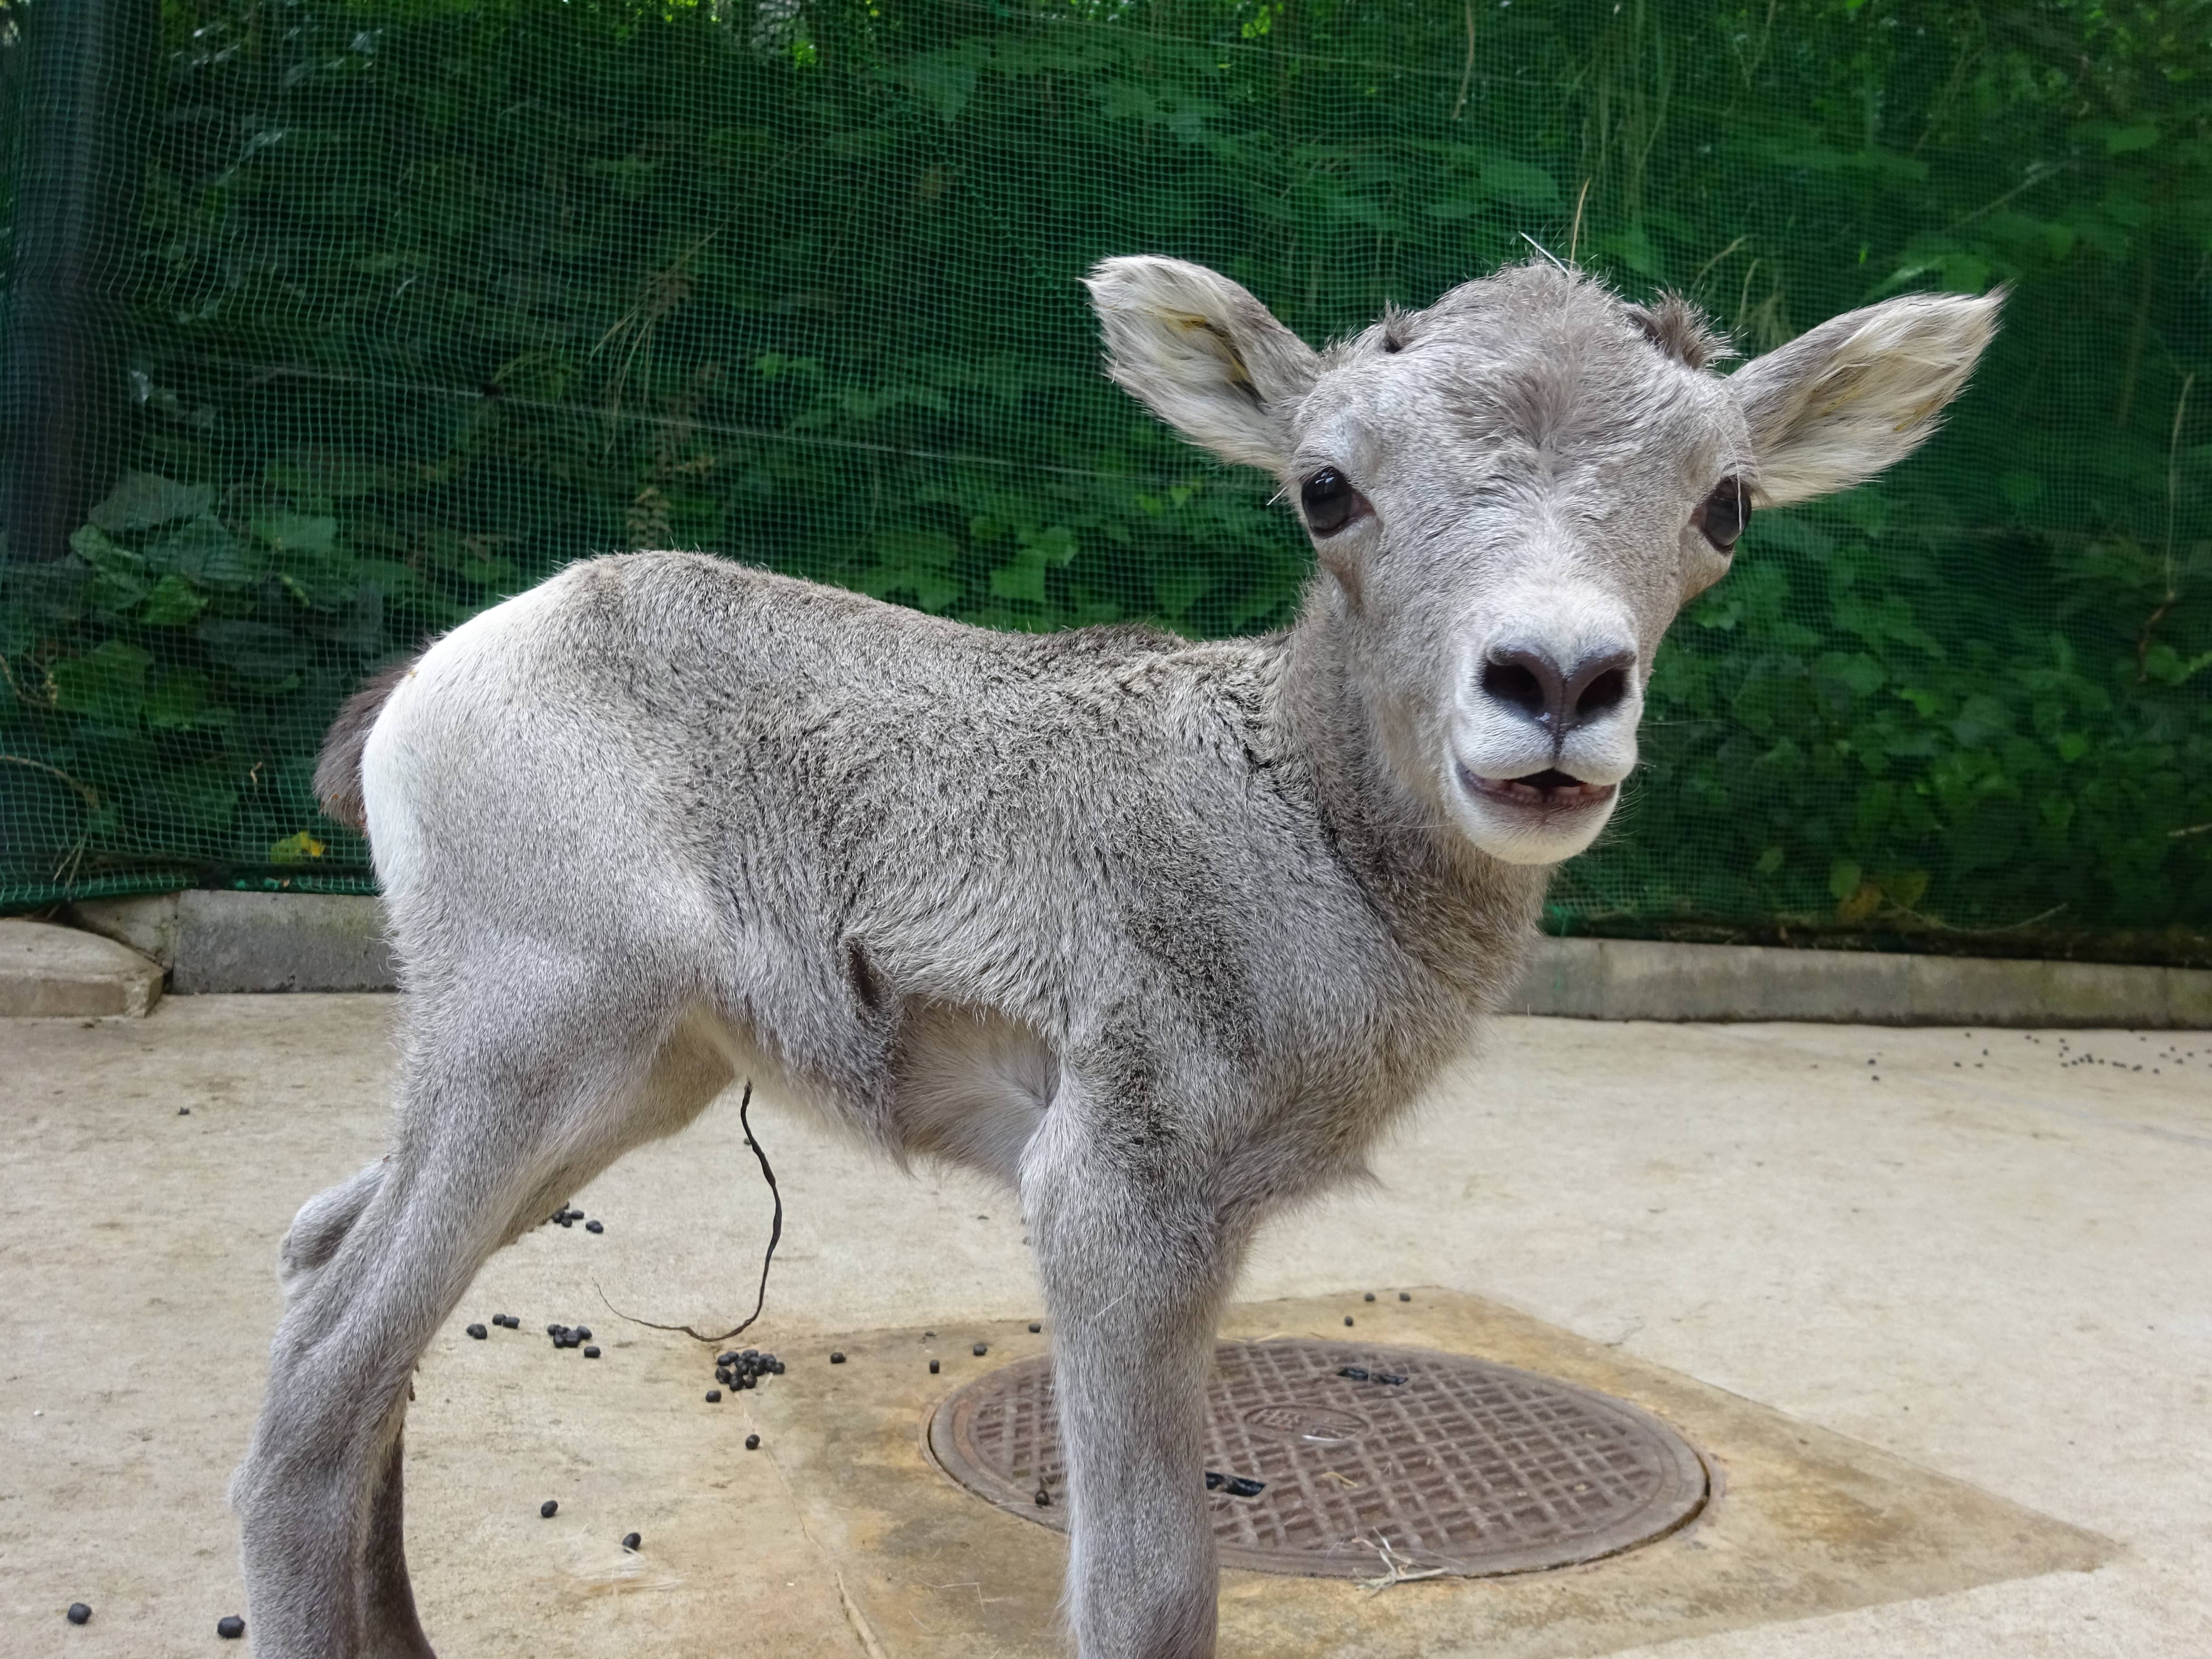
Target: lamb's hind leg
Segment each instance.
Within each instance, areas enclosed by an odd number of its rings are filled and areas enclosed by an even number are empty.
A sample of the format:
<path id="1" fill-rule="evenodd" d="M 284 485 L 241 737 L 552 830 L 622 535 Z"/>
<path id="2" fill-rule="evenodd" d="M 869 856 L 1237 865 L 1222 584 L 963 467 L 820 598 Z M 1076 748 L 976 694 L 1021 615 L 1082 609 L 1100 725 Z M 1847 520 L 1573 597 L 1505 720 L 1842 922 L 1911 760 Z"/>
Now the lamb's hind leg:
<path id="1" fill-rule="evenodd" d="M 304 1208 L 283 1259 L 289 1304 L 272 1347 L 269 1387 L 252 1448 L 234 1486 L 256 1651 L 266 1659 L 419 1659 L 430 1652 L 415 1617 L 400 1536 L 400 1431 L 412 1366 L 489 1253 L 541 1212 L 544 1191 L 581 1185 L 630 1145 L 680 1126 L 720 1089 L 727 1071 L 704 1049 L 611 1012 L 612 998 L 588 1010 L 532 1021 L 509 1005 L 473 1018 L 452 1005 L 417 1010 L 402 1076 L 399 1138 L 391 1156 Z"/>
<path id="2" fill-rule="evenodd" d="M 404 1433 L 394 1432 L 376 1476 L 359 1577 L 362 1590 L 361 1650 L 380 1659 L 434 1659 L 416 1612 L 404 1555 Z M 279 1280 L 289 1303 L 301 1297 L 328 1264 L 382 1183 L 387 1160 L 379 1159 L 343 1182 L 311 1199 L 299 1212 L 279 1250 Z"/>

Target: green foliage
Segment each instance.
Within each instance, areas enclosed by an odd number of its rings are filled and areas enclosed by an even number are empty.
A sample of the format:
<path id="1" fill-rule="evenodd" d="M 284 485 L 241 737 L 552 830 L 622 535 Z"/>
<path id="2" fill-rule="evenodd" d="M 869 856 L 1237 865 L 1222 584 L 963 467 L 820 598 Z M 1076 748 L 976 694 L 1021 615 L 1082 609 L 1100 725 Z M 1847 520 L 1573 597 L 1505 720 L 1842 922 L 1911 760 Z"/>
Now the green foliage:
<path id="1" fill-rule="evenodd" d="M 1293 612 L 1310 560 L 1267 481 L 1214 466 L 1103 383 L 1077 277 L 1103 254 L 1158 250 L 1215 264 L 1319 340 L 1546 244 L 1641 291 L 1681 289 L 1756 352 L 1833 312 L 1913 288 L 2013 286 L 2005 332 L 1945 436 L 1877 487 L 1754 524 L 1733 575 L 1678 623 L 1651 690 L 1647 766 L 1606 844 L 1558 884 L 1559 926 L 1850 932 L 2199 957 L 2212 921 L 2212 334 L 2203 311 L 2212 246 L 2212 5 L 2031 0 L 2001 15 L 1948 0 L 1448 3 L 1446 0 L 1038 0 L 905 8 L 632 0 L 167 0 L 166 90 L 128 292 L 138 401 L 118 482 L 56 566 L 10 566 L 1 598 L 0 901 L 173 878 L 364 881 L 364 848 L 316 817 L 306 786 L 320 727 L 362 672 L 578 556 L 624 546 L 699 545 L 990 626 L 1038 629 L 1142 617 L 1196 635 L 1279 627 Z"/>

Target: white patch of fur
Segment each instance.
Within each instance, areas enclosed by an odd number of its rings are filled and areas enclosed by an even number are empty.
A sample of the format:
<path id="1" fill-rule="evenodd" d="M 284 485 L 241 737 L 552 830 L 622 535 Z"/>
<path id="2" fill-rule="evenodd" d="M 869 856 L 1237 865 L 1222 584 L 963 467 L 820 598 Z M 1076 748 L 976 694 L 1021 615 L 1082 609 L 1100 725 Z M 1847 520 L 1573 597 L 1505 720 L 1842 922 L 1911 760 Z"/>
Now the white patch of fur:
<path id="1" fill-rule="evenodd" d="M 416 744 L 410 739 L 422 722 L 437 720 L 440 694 L 471 667 L 526 648 L 547 611 L 561 603 L 568 584 L 566 573 L 477 614 L 440 639 L 396 687 L 380 711 L 362 751 L 363 799 L 372 856 L 380 885 L 388 896 L 411 888 L 422 869 L 422 839 L 415 807 L 417 788 L 413 761 Z"/>
<path id="2" fill-rule="evenodd" d="M 1057 1087 L 1059 1066 L 1049 1048 L 1027 1027 L 1000 1016 L 938 1004 L 911 1014 L 902 1038 L 895 1119 L 896 1139 L 905 1149 L 944 1158 L 1015 1184 L 1023 1156 Z"/>

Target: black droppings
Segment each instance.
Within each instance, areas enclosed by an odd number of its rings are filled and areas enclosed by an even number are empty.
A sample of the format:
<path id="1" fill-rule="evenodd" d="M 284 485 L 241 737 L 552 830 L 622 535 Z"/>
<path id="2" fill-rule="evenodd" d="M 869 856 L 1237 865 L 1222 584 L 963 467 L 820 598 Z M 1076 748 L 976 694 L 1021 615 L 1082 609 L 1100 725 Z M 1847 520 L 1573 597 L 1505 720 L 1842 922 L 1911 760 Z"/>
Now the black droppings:
<path id="1" fill-rule="evenodd" d="M 587 1359 L 595 1359 L 600 1357 L 601 1350 L 597 1345 L 585 1346 L 582 1351 L 583 1357 Z"/>
<path id="2" fill-rule="evenodd" d="M 719 1403 L 723 1398 L 721 1389 L 714 1389 L 707 1391 L 704 1396 L 705 1401 L 708 1403 Z"/>
<path id="3" fill-rule="evenodd" d="M 191 1109 L 188 1107 L 179 1107 L 177 1115 L 191 1115 Z"/>
<path id="4" fill-rule="evenodd" d="M 846 1358 L 842 1351 L 833 1351 L 829 1357 L 830 1364 L 842 1364 L 846 1363 Z"/>
<path id="5" fill-rule="evenodd" d="M 973 1345 L 972 1352 L 975 1357 L 984 1357 L 988 1352 L 988 1344 L 979 1342 Z"/>
<path id="6" fill-rule="evenodd" d="M 933 1358 L 928 1363 L 928 1372 L 933 1376 L 940 1373 L 940 1363 L 938 1359 Z"/>
<path id="7" fill-rule="evenodd" d="M 1355 1322 L 1354 1318 L 1350 1316 L 1346 1316 L 1344 1319 L 1344 1324 L 1348 1328 L 1353 1326 Z"/>
<path id="8" fill-rule="evenodd" d="M 586 1230 L 588 1233 L 599 1234 L 604 1232 L 603 1223 L 597 1219 L 592 1219 L 586 1222 L 585 1226 Z"/>
<path id="9" fill-rule="evenodd" d="M 1373 1292 L 1364 1293 L 1364 1299 L 1366 1303 L 1373 1303 L 1377 1299 Z"/>
<path id="10" fill-rule="evenodd" d="M 88 1605 L 80 1602 L 71 1603 L 67 1610 L 66 1616 L 68 1621 L 75 1625 L 82 1625 L 88 1622 L 93 1613 Z"/>
<path id="11" fill-rule="evenodd" d="M 1348 1365 L 1340 1369 L 1337 1375 L 1351 1380 L 1395 1385 L 1401 1385 L 1407 1382 L 1407 1377 L 1401 1375 L 1379 1371 L 1371 1371 L 1365 1368 L 1355 1365 Z"/>
<path id="12" fill-rule="evenodd" d="M 556 1323 L 545 1326 L 546 1334 L 550 1337 L 558 1337 L 566 1328 Z"/>
<path id="13" fill-rule="evenodd" d="M 542 1518 L 551 1518 L 556 1514 L 558 1508 L 558 1501 L 554 1499 L 547 1499 L 540 1504 L 539 1513 Z"/>
<path id="14" fill-rule="evenodd" d="M 238 1639 L 245 1634 L 246 1626 L 242 1617 L 234 1614 L 225 1616 L 218 1620 L 216 1629 L 218 1637 L 226 1639 Z"/>
<path id="15" fill-rule="evenodd" d="M 475 1340 L 483 1340 L 488 1339 L 488 1329 L 483 1323 L 471 1323 L 465 1328 L 467 1335 Z"/>
<path id="16" fill-rule="evenodd" d="M 733 1391 L 757 1390 L 765 1377 L 783 1373 L 786 1366 L 774 1353 L 751 1348 L 724 1351 L 715 1356 L 714 1380 L 725 1389 Z"/>
<path id="17" fill-rule="evenodd" d="M 744 1442 L 744 1449 L 750 1451 L 758 1449 L 761 1443 L 759 1435 L 756 1432 L 748 1434 Z"/>
<path id="18" fill-rule="evenodd" d="M 1040 1322 L 1031 1322 L 1028 1326 L 1028 1329 L 1030 1334 L 1040 1334 L 1042 1328 Z"/>
<path id="19" fill-rule="evenodd" d="M 641 1543 L 641 1535 L 636 1532 L 632 1532 L 624 1535 L 621 1542 L 622 1548 L 626 1552 L 635 1553 L 640 1549 Z"/>
<path id="20" fill-rule="evenodd" d="M 592 1334 L 589 1327 L 580 1325 L 572 1328 L 570 1334 L 579 1344 L 592 1340 Z"/>
<path id="21" fill-rule="evenodd" d="M 1401 1291 L 1398 1295 L 1398 1300 L 1401 1303 L 1410 1303 L 1412 1299 L 1410 1293 Z"/>
<path id="22" fill-rule="evenodd" d="M 1048 1490 L 1042 1483 L 1034 1494 L 1034 1502 L 1036 1507 L 1050 1507 L 1052 1501 Z"/>

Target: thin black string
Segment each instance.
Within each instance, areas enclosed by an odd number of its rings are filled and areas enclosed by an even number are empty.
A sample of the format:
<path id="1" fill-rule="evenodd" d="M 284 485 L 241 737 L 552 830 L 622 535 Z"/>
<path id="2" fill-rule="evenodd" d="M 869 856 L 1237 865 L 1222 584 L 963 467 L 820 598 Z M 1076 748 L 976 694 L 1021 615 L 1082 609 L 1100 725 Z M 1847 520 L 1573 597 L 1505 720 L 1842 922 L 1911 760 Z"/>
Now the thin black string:
<path id="1" fill-rule="evenodd" d="M 752 1089 L 750 1079 L 747 1079 L 740 1102 L 740 1121 L 747 1146 L 754 1152 L 774 1200 L 771 1233 L 765 1254 L 756 1306 L 751 1315 L 733 1328 L 718 1335 L 700 1333 L 689 1324 L 675 1325 L 657 1323 L 623 1313 L 609 1300 L 595 1279 L 593 1287 L 611 1312 L 625 1320 L 655 1330 L 680 1332 L 704 1343 L 719 1344 L 738 1336 L 757 1322 L 764 1308 L 765 1294 L 771 1264 L 782 1231 L 783 1211 L 779 1188 L 768 1158 L 750 1128 L 748 1114 Z"/>

